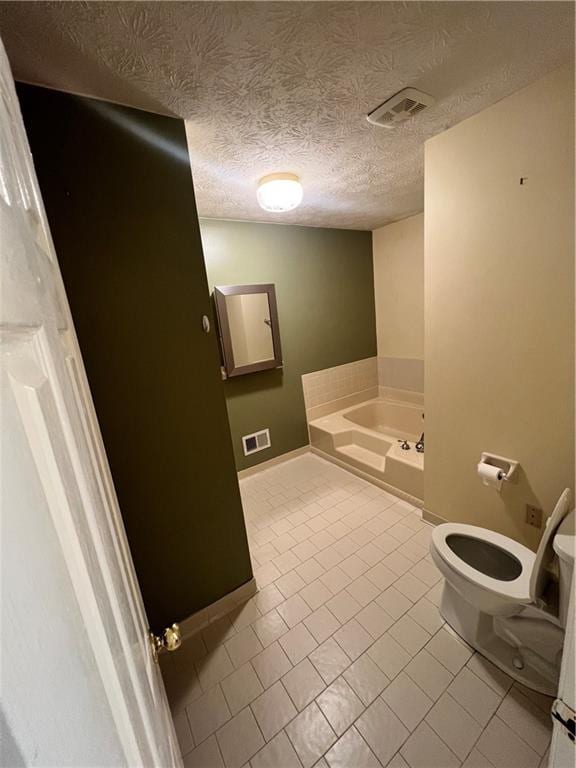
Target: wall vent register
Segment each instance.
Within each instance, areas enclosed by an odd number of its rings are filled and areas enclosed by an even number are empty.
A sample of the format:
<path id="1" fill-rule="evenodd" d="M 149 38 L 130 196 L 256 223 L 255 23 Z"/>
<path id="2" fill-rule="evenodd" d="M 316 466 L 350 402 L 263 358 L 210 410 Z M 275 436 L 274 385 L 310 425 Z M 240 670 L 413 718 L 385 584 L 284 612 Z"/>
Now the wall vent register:
<path id="1" fill-rule="evenodd" d="M 248 455 L 269 448 L 271 444 L 269 428 L 249 435 L 243 436 L 242 439 L 244 455 Z"/>

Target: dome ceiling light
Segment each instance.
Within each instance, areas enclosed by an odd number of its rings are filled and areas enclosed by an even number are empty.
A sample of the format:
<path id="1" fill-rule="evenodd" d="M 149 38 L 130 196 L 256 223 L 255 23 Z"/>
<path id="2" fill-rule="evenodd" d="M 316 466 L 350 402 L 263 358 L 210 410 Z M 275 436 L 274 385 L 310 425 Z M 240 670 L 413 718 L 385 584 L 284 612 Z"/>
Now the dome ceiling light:
<path id="1" fill-rule="evenodd" d="M 258 184 L 257 197 L 259 205 L 265 210 L 271 212 L 286 212 L 294 209 L 301 203 L 303 196 L 303 189 L 298 176 L 292 173 L 272 173 L 261 178 Z"/>

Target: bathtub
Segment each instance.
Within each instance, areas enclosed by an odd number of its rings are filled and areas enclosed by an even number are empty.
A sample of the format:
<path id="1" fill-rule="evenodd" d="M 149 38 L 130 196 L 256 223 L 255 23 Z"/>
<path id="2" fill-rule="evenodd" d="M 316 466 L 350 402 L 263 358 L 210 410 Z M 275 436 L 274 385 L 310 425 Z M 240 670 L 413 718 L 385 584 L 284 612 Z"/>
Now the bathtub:
<path id="1" fill-rule="evenodd" d="M 421 504 L 423 497 L 424 455 L 415 451 L 415 445 L 423 431 L 423 404 L 376 398 L 309 421 L 310 442 L 314 449 L 336 459 L 340 462 L 377 480 L 382 485 Z M 411 449 L 404 451 L 401 447 L 402 441 L 407 441 Z"/>

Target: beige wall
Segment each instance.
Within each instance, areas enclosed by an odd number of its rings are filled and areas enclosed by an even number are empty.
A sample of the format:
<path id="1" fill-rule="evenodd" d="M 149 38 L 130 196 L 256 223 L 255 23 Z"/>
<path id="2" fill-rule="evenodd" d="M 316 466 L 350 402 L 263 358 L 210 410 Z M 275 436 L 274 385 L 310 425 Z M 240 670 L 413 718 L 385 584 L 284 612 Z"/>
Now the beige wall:
<path id="1" fill-rule="evenodd" d="M 427 142 L 425 166 L 426 397 L 426 450 L 425 509 L 446 519 L 486 526 L 535 547 L 541 533 L 524 524 L 525 503 L 538 504 L 548 513 L 565 485 L 574 488 L 574 133 L 574 83 L 567 68 L 549 76 Z M 501 494 L 482 486 L 475 469 L 482 449 L 520 460 L 521 468 L 519 483 L 505 485 Z"/>
<path id="2" fill-rule="evenodd" d="M 424 214 L 419 214 L 373 231 L 373 251 L 378 357 L 424 359 Z"/>

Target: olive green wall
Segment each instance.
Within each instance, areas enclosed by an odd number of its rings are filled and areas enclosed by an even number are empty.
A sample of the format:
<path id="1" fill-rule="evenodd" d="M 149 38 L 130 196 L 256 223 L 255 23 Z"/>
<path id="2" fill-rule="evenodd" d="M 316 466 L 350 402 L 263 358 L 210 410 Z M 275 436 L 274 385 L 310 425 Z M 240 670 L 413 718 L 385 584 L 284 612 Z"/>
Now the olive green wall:
<path id="1" fill-rule="evenodd" d="M 150 623 L 156 629 L 183 619 L 249 580 L 252 575 L 220 372 L 216 335 L 203 333 L 201 317 L 211 311 L 183 121 L 30 86 L 19 86 L 18 90 L 38 176 L 144 600 Z"/>
<path id="2" fill-rule="evenodd" d="M 200 226 L 210 287 L 227 284 L 274 283 L 276 287 L 284 369 L 245 375 L 224 382 L 237 469 L 243 469 L 308 444 L 308 438 L 301 378 L 302 374 L 351 362 L 376 355 L 376 337 L 371 232 L 200 219 Z M 241 436 L 266 427 L 270 428 L 272 447 L 248 457 L 243 456 Z"/>

